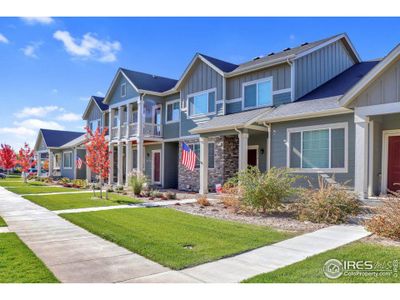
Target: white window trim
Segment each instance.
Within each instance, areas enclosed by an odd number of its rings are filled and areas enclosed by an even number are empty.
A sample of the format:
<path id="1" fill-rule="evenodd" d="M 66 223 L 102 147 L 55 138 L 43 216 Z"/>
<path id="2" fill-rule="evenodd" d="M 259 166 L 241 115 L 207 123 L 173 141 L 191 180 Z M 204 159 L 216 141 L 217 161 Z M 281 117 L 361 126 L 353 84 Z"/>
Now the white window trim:
<path id="1" fill-rule="evenodd" d="M 210 89 L 194 93 L 190 94 L 187 95 L 187 115 L 189 119 L 206 116 L 215 115 L 217 111 L 217 89 L 215 88 L 211 88 L 213 89 Z M 215 92 L 215 108 L 214 112 L 203 113 L 197 114 L 189 115 L 189 107 L 190 103 L 189 102 L 189 98 L 197 96 L 203 94 L 209 94 L 213 92 Z M 207 97 L 207 111 L 209 111 L 209 102 Z"/>
<path id="2" fill-rule="evenodd" d="M 73 162 L 72 164 L 73 156 L 72 151 L 66 151 L 64 152 L 63 153 L 63 164 L 62 162 L 63 169 L 72 169 Z M 71 162 L 71 167 L 65 167 L 65 154 L 71 154 L 71 159 L 70 164 Z"/>
<path id="3" fill-rule="evenodd" d="M 151 150 L 152 159 L 152 163 L 151 178 L 152 184 L 161 184 L 162 180 L 162 153 L 161 149 Z M 154 175 L 155 159 L 154 160 L 155 153 L 159 153 L 160 155 L 160 181 L 155 181 L 154 179 Z"/>
<path id="4" fill-rule="evenodd" d="M 90 127 L 92 131 L 95 131 L 91 128 L 92 126 L 90 125 L 95 124 L 100 126 L 97 126 L 101 128 L 102 127 L 101 120 L 102 119 L 97 119 L 93 120 L 90 120 L 89 123 L 89 129 Z"/>
<path id="5" fill-rule="evenodd" d="M 382 195 L 387 193 L 388 171 L 388 155 L 389 137 L 398 136 L 400 136 L 400 129 L 394 129 L 392 130 L 386 130 L 382 131 L 382 150 L 381 179 L 381 191 Z"/>
<path id="6" fill-rule="evenodd" d="M 271 81 L 271 92 L 272 102 L 273 100 L 273 94 L 274 96 L 273 87 L 273 77 L 271 76 L 268 77 L 266 77 L 259 79 L 251 81 L 245 82 L 242 85 L 242 111 L 247 110 L 253 109 L 255 108 L 268 107 L 273 105 L 273 103 L 272 103 L 269 105 L 258 105 L 258 86 L 256 86 L 256 106 L 246 107 L 245 106 L 245 87 L 251 85 L 256 84 L 258 85 L 259 83 Z"/>
<path id="7" fill-rule="evenodd" d="M 256 150 L 256 167 L 259 168 L 259 145 L 248 145 L 248 150 Z"/>
<path id="8" fill-rule="evenodd" d="M 126 84 L 125 82 L 121 84 L 121 96 L 122 98 L 126 97 L 127 93 L 127 89 Z"/>
<path id="9" fill-rule="evenodd" d="M 194 145 L 196 144 L 200 144 L 200 142 L 195 142 L 193 143 L 186 143 L 188 147 L 193 146 L 192 152 L 193 150 L 194 152 Z M 215 143 L 213 140 L 212 142 L 208 142 L 208 144 L 214 144 L 214 155 L 215 153 Z M 210 170 L 214 170 L 215 166 L 215 155 L 214 158 L 214 167 L 210 168 L 212 167 L 207 168 Z M 195 169 L 199 170 L 200 168 L 200 166 L 198 167 L 195 166 Z M 196 160 L 200 160 L 200 158 L 196 158 Z"/>
<path id="10" fill-rule="evenodd" d="M 168 101 L 166 102 L 165 117 L 165 124 L 177 123 L 180 122 L 181 107 L 180 103 L 180 99 L 176 99 L 178 100 L 174 100 Z M 178 120 L 176 120 L 168 121 L 168 105 L 175 105 L 173 104 L 178 103 L 179 105 L 179 111 Z"/>
<path id="11" fill-rule="evenodd" d="M 286 166 L 294 173 L 325 173 L 323 172 L 332 173 L 348 173 L 348 122 L 339 122 L 341 123 L 336 123 L 316 125 L 310 126 L 290 128 L 287 129 L 286 147 L 287 149 Z M 331 163 L 331 129 L 344 129 L 344 151 L 345 149 L 344 158 L 344 168 L 290 168 L 290 133 L 301 132 L 319 130 L 325 130 L 329 128 L 329 166 Z M 302 151 L 302 140 L 301 142 L 301 153 Z"/>

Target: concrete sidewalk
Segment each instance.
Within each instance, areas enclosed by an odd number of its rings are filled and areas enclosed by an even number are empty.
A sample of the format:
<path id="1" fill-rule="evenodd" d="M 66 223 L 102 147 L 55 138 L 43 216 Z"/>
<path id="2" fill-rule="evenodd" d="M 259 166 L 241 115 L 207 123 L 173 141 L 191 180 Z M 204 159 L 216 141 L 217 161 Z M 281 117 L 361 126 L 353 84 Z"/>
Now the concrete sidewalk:
<path id="1" fill-rule="evenodd" d="M 106 282 L 123 282 L 170 271 L 169 269 L 103 239 L 63 219 L 56 214 L 0 187 L 0 214 L 7 223 L 10 230 L 16 233 L 29 248 L 39 257 L 61 282 L 99 283 Z M 174 279 L 176 273 L 172 273 L 169 280 L 192 282 L 200 282 L 188 276 L 183 274 L 177 274 L 178 278 Z"/>

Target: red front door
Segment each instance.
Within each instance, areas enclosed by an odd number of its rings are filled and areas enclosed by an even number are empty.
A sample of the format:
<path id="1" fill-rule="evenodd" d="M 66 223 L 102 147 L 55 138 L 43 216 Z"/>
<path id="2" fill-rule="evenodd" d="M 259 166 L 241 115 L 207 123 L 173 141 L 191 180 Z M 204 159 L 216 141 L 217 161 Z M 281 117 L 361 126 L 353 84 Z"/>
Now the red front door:
<path id="1" fill-rule="evenodd" d="M 391 191 L 395 191 L 400 190 L 400 136 L 390 136 L 389 138 L 388 155 L 388 184 L 387 188 Z"/>
<path id="2" fill-rule="evenodd" d="M 153 155 L 153 182 L 156 183 L 160 183 L 161 181 L 160 173 L 161 165 L 160 167 L 161 161 L 161 153 L 159 152 L 154 152 Z"/>

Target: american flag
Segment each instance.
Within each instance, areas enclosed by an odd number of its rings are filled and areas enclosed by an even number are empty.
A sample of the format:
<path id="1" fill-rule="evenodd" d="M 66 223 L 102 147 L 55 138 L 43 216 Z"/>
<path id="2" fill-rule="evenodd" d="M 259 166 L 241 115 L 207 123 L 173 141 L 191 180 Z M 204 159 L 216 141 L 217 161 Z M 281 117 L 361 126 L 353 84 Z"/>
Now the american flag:
<path id="1" fill-rule="evenodd" d="M 187 168 L 192 171 L 194 171 L 196 162 L 196 156 L 195 152 L 187 145 L 188 144 L 182 143 L 182 164 Z"/>
<path id="2" fill-rule="evenodd" d="M 76 162 L 78 170 L 79 169 L 81 169 L 83 162 L 81 158 L 79 157 L 78 157 Z"/>

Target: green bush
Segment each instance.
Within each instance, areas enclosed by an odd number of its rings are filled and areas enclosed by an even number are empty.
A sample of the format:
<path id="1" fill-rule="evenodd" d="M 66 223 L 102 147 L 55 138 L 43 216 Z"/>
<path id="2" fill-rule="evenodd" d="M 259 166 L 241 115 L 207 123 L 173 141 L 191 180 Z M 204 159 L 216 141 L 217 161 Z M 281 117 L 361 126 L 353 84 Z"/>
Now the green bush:
<path id="1" fill-rule="evenodd" d="M 310 188 L 306 189 L 301 189 L 299 193 L 299 202 L 294 205 L 299 219 L 303 221 L 310 221 L 316 223 L 338 224 L 346 222 L 351 215 L 357 215 L 360 211 L 360 202 L 355 194 L 345 190 L 339 186 L 335 186 L 327 183 L 319 176 L 319 188 L 317 189 Z"/>
<path id="2" fill-rule="evenodd" d="M 65 177 L 64 177 L 58 180 L 59 185 L 60 184 L 63 185 L 71 183 L 71 180 L 69 178 Z"/>
<path id="3" fill-rule="evenodd" d="M 132 172 L 129 176 L 129 185 L 131 186 L 132 190 L 135 195 L 140 195 L 141 191 L 142 193 L 143 188 L 147 182 L 147 178 L 142 174 L 138 172 Z"/>
<path id="4" fill-rule="evenodd" d="M 86 180 L 80 179 L 76 179 L 72 181 L 73 188 L 74 187 L 79 188 L 87 188 L 87 184 Z"/>
<path id="5" fill-rule="evenodd" d="M 264 212 L 280 207 L 283 200 L 294 194 L 295 190 L 292 186 L 299 177 L 300 176 L 295 176 L 288 172 L 287 168 L 272 168 L 267 172 L 263 173 L 256 167 L 250 167 L 237 173 L 237 177 L 231 180 L 229 184 L 233 185 L 237 184 L 239 197 L 244 204 L 255 209 L 260 209 Z"/>

